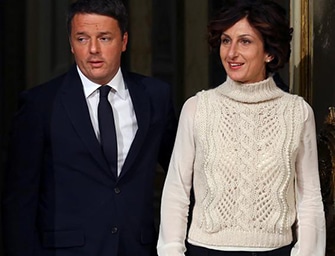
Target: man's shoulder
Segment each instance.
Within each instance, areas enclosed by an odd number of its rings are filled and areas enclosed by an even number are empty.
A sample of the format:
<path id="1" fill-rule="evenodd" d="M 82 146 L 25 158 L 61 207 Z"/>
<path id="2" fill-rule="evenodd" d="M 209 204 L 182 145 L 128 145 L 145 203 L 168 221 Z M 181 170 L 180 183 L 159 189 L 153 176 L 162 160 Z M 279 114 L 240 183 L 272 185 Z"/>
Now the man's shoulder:
<path id="1" fill-rule="evenodd" d="M 60 85 L 64 79 L 64 78 L 66 75 L 66 73 L 59 75 L 41 83 L 40 83 L 33 87 L 27 90 L 28 91 L 32 93 L 41 93 L 45 91 L 48 91 L 54 89 Z"/>
<path id="2" fill-rule="evenodd" d="M 76 66 L 72 66 L 69 70 L 61 74 L 55 76 L 46 81 L 43 82 L 25 91 L 28 93 L 34 95 L 39 95 L 52 94 L 50 95 L 57 93 L 57 92 L 67 80 L 67 79 L 72 77 L 79 76 L 75 67 Z M 72 80 L 68 82 L 73 82 Z"/>
<path id="3" fill-rule="evenodd" d="M 65 77 L 67 76 L 67 72 L 52 78 L 49 80 L 41 83 L 31 88 L 24 90 L 20 95 L 20 102 L 33 102 L 38 106 L 42 107 L 51 104 L 55 98 L 59 91 L 59 90 L 64 82 Z"/>
<path id="4" fill-rule="evenodd" d="M 170 85 L 166 82 L 160 79 L 155 77 L 142 74 L 135 72 L 131 72 L 122 70 L 124 71 L 122 71 L 125 80 L 127 83 L 132 82 L 136 84 L 141 84 L 145 86 L 156 86 L 169 87 Z"/>

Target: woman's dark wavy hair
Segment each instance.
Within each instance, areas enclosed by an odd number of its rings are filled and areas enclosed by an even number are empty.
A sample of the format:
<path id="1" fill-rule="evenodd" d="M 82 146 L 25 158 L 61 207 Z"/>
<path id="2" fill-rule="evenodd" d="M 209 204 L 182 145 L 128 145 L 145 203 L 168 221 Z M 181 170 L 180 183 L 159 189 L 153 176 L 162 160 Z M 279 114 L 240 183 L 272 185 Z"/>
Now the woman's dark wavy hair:
<path id="1" fill-rule="evenodd" d="M 219 49 L 222 40 L 220 40 L 222 33 L 231 27 L 241 19 L 246 18 L 252 27 L 259 31 L 263 39 L 265 52 L 269 53 L 274 59 L 266 65 L 267 72 L 274 72 L 283 67 L 289 59 L 291 51 L 290 44 L 292 38 L 293 28 L 289 27 L 289 22 L 286 16 L 286 10 L 278 4 L 270 0 L 232 0 L 227 2 L 212 20 L 208 23 L 208 40 L 211 50 Z"/>
<path id="2" fill-rule="evenodd" d="M 72 25 L 71 24 L 73 17 L 77 14 L 95 14 L 107 16 L 111 17 L 117 20 L 119 27 L 121 31 L 122 35 L 127 32 L 128 22 L 128 14 L 126 9 L 122 1 L 123 0 L 78 0 L 70 5 L 67 16 L 67 28 L 68 34 L 70 37 Z"/>

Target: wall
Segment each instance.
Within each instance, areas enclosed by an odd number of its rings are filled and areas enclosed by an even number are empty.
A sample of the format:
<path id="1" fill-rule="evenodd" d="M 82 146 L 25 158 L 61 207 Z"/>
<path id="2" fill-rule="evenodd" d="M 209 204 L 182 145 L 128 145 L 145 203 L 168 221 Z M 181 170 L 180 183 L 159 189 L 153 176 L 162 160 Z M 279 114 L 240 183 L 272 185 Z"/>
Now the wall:
<path id="1" fill-rule="evenodd" d="M 61 1 L 53 0 L 48 1 L 42 0 L 30 0 L 26 9 L 26 43 L 25 47 L 26 59 L 26 87 L 30 88 L 48 80 L 66 71 L 72 62 L 72 57 L 67 37 L 66 24 L 66 14 L 68 6 L 71 2 L 71 0 L 65 0 Z"/>

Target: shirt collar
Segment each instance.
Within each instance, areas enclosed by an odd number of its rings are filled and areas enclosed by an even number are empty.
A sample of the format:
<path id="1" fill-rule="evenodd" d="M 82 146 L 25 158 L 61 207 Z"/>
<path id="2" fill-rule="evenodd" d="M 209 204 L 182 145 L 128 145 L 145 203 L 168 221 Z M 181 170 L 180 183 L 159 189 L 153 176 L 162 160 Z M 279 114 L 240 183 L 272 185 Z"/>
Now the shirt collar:
<path id="1" fill-rule="evenodd" d="M 111 86 L 122 99 L 126 99 L 126 88 L 122 73 L 120 68 L 119 68 L 116 74 L 111 81 L 106 84 L 110 86 Z M 77 65 L 77 69 L 82 82 L 85 96 L 87 98 L 95 92 L 101 85 L 93 82 L 86 77 L 81 71 Z"/>

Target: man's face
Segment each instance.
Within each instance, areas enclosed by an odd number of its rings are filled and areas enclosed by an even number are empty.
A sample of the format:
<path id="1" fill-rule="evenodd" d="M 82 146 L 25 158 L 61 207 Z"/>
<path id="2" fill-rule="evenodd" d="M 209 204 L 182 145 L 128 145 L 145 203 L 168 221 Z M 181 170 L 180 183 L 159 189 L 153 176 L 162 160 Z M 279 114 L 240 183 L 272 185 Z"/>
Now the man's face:
<path id="1" fill-rule="evenodd" d="M 72 26 L 70 38 L 71 50 L 74 55 L 75 60 L 81 71 L 87 78 L 96 83 L 102 85 L 108 83 L 115 75 L 120 67 L 121 55 L 126 49 L 128 38 L 128 34 L 126 33 L 122 36 L 117 20 L 110 17 L 96 14 L 76 14 L 71 22 Z"/>

